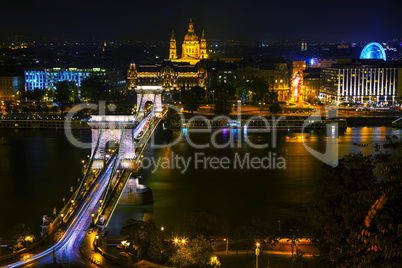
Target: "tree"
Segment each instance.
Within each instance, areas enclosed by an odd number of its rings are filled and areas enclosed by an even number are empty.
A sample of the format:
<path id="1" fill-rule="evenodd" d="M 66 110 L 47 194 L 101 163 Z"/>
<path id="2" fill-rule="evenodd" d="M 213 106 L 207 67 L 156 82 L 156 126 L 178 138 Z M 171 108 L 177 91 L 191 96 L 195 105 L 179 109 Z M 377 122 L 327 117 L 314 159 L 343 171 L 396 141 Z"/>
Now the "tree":
<path id="1" fill-rule="evenodd" d="M 35 238 L 32 233 L 31 229 L 27 226 L 24 224 L 16 224 L 18 225 L 14 226 L 14 234 L 13 238 L 17 240 L 17 244 L 15 247 L 16 249 L 20 249 L 21 248 L 26 247 L 34 242 Z"/>
<path id="2" fill-rule="evenodd" d="M 292 258 L 291 263 L 291 268 L 305 268 L 307 267 L 307 263 L 304 257 L 303 258 L 304 252 L 300 251 L 302 250 L 297 249 L 295 254 Z"/>
<path id="3" fill-rule="evenodd" d="M 213 247 L 212 243 L 202 236 L 200 235 L 195 238 L 191 240 L 187 243 L 183 245 L 177 245 L 177 250 L 173 254 L 171 258 L 172 262 L 179 265 L 181 267 L 206 267 L 211 263 L 211 259 L 213 255 Z"/>
<path id="4" fill-rule="evenodd" d="M 203 88 L 199 86 L 193 86 L 190 91 L 192 91 L 196 97 L 198 101 L 203 101 L 205 99 L 206 93 L 204 89 L 205 88 Z"/>
<path id="5" fill-rule="evenodd" d="M 75 86 L 74 82 L 65 81 L 61 81 L 56 84 L 55 96 L 55 100 L 58 105 L 64 110 L 65 107 L 70 104 L 73 98 L 73 94 Z"/>
<path id="6" fill-rule="evenodd" d="M 250 89 L 253 94 L 253 98 L 252 99 L 254 104 L 258 104 L 267 101 L 268 92 L 269 92 L 268 88 L 268 84 L 261 78 L 254 78 L 251 83 L 250 85 Z"/>
<path id="7" fill-rule="evenodd" d="M 260 78 L 254 78 L 251 83 L 250 85 L 250 89 L 252 93 L 252 99 L 254 104 L 258 104 L 260 105 L 260 109 L 262 110 L 262 106 L 266 103 L 273 103 L 270 108 L 270 111 L 276 113 L 277 111 L 281 111 L 280 107 L 278 103 L 278 94 L 277 92 L 273 90 L 268 90 L 269 86 L 264 79 Z"/>
<path id="8" fill-rule="evenodd" d="M 270 112 L 275 114 L 281 112 L 282 110 L 282 109 L 278 102 L 276 102 L 272 104 L 269 108 L 269 110 Z"/>
<path id="9" fill-rule="evenodd" d="M 110 98 L 108 97 L 111 97 L 109 93 L 109 85 L 103 82 L 102 82 L 101 78 L 97 76 L 92 76 L 94 77 L 89 77 L 83 80 L 80 87 L 81 97 L 84 99 L 93 100 L 91 101 L 106 100 Z"/>
<path id="10" fill-rule="evenodd" d="M 165 237 L 165 233 L 156 227 L 155 223 L 152 221 L 145 222 L 145 221 L 131 219 L 127 223 L 122 229 L 121 234 L 126 240 L 130 242 L 130 250 L 136 253 L 138 261 L 144 259 L 157 262 L 161 261 L 164 257 L 164 253 L 168 248 L 168 246 Z"/>
<path id="11" fill-rule="evenodd" d="M 211 92 L 213 89 L 215 97 L 215 113 L 218 114 L 229 115 L 233 108 L 232 101 L 234 100 L 235 94 L 235 88 L 229 84 L 225 83 L 223 83 L 211 89 Z"/>
<path id="12" fill-rule="evenodd" d="M 199 106 L 198 101 L 198 95 L 195 89 L 191 89 L 190 91 L 185 92 L 184 98 L 183 99 L 184 109 L 190 111 L 192 114 L 193 112 L 193 111 L 197 110 Z"/>
<path id="13" fill-rule="evenodd" d="M 27 98 L 30 100 L 38 101 L 42 101 L 47 91 L 36 88 L 31 91 L 28 91 L 27 94 Z"/>
<path id="14" fill-rule="evenodd" d="M 402 201 L 402 177 L 400 173 L 402 165 L 401 143 L 395 141 L 398 137 L 388 138 L 388 143 L 382 146 L 375 146 L 377 152 L 373 155 L 350 154 L 341 159 L 337 167 L 324 166 L 321 178 L 317 185 L 319 193 L 313 209 L 310 214 L 314 242 L 320 251 L 320 255 L 324 260 L 337 266 L 348 267 L 397 267 L 401 262 L 401 247 L 402 225 L 400 215 L 400 205 Z"/>
<path id="15" fill-rule="evenodd" d="M 246 82 L 242 79 L 233 79 L 235 80 L 231 80 L 230 83 L 235 89 L 236 94 L 236 98 L 242 100 L 251 89 L 250 85 L 251 84 Z"/>
<path id="16" fill-rule="evenodd" d="M 228 233 L 229 226 L 228 222 L 224 219 L 218 216 L 206 211 L 198 211 L 190 214 L 189 218 L 188 227 L 190 237 L 196 237 L 197 235 L 201 235 L 209 240 L 213 237 L 226 237 Z"/>
<path id="17" fill-rule="evenodd" d="M 235 234 L 236 240 L 242 240 L 248 244 L 247 250 L 250 248 L 254 248 L 256 243 L 258 242 L 262 244 L 266 243 L 275 245 L 279 242 L 276 236 L 276 225 L 272 224 L 271 223 L 261 219 L 255 219 L 245 224 L 240 226 L 236 229 Z"/>

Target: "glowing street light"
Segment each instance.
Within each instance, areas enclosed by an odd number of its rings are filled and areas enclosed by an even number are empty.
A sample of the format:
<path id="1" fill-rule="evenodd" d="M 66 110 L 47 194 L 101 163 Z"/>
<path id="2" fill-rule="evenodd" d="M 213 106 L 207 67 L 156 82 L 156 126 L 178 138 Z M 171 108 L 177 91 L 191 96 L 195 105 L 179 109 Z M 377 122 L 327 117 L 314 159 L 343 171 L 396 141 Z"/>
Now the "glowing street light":
<path id="1" fill-rule="evenodd" d="M 260 243 L 256 243 L 255 256 L 256 254 L 256 268 L 258 268 L 258 257 L 260 253 L 260 249 L 259 246 L 260 248 Z"/>
<path id="2" fill-rule="evenodd" d="M 123 241 L 121 241 L 121 245 L 125 247 L 128 247 L 130 244 L 131 243 L 125 240 Z"/>

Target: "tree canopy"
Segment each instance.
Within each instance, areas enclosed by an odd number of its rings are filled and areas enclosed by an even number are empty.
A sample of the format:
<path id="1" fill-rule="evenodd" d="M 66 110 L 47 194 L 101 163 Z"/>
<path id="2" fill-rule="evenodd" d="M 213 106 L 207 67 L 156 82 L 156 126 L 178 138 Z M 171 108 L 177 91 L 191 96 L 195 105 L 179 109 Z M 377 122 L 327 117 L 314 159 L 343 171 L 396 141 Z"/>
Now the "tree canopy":
<path id="1" fill-rule="evenodd" d="M 26 96 L 27 94 L 27 99 L 32 100 L 39 101 L 43 100 L 44 97 L 46 93 L 46 91 L 41 89 L 35 88 L 37 89 L 35 89 L 31 91 L 27 91 Z"/>
<path id="2" fill-rule="evenodd" d="M 211 259 L 213 255 L 213 247 L 212 243 L 205 238 L 203 236 L 199 235 L 183 245 L 177 245 L 177 249 L 174 253 L 171 259 L 172 262 L 179 265 L 181 267 L 207 267 L 211 263 Z"/>
<path id="3" fill-rule="evenodd" d="M 158 262 L 164 258 L 164 253 L 169 247 L 167 244 L 165 237 L 165 233 L 161 229 L 157 227 L 153 221 L 146 221 L 136 220 L 131 219 L 127 223 L 122 229 L 121 234 L 130 244 L 130 250 L 137 253 L 136 254 L 138 261 L 144 259 L 151 261 Z"/>
<path id="4" fill-rule="evenodd" d="M 74 82 L 64 81 L 60 81 L 55 85 L 56 87 L 55 94 L 54 98 L 56 103 L 63 109 L 68 105 L 70 104 L 74 97 L 74 92 L 76 88 L 76 86 Z"/>
<path id="5" fill-rule="evenodd" d="M 93 77 L 89 77 L 83 80 L 80 87 L 81 95 L 82 98 L 94 101 L 102 100 L 106 100 L 110 98 L 109 89 L 110 89 L 108 85 L 102 81 L 100 77 L 95 76 Z"/>
<path id="6" fill-rule="evenodd" d="M 230 114 L 233 108 L 233 103 L 232 103 L 235 98 L 235 92 L 236 94 L 235 88 L 231 85 L 226 83 L 222 83 L 217 86 L 210 89 L 214 92 L 215 109 L 215 113 L 217 114 L 221 114 L 226 115 Z"/>
<path id="7" fill-rule="evenodd" d="M 395 267 L 401 263 L 401 244 L 402 228 L 400 208 L 402 201 L 402 177 L 400 173 L 402 169 L 402 161 L 401 146 L 394 135 L 392 139 L 388 137 L 388 143 L 383 146 L 376 145 L 377 153 L 373 155 L 349 154 L 339 161 L 339 165 L 334 168 L 324 165 L 317 191 L 318 195 L 313 209 L 310 214 L 312 229 L 315 245 L 319 248 L 321 257 L 329 263 L 343 267 Z"/>

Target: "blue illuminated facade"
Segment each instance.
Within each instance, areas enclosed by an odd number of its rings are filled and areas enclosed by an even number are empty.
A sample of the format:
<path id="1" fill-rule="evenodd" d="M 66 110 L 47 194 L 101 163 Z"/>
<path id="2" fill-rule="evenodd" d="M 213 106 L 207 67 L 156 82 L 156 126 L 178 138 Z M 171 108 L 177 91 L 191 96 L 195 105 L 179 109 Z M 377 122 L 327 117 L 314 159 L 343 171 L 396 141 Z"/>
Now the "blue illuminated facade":
<path id="1" fill-rule="evenodd" d="M 98 68 L 88 69 L 83 69 L 71 68 L 67 69 L 53 68 L 52 69 L 28 70 L 24 72 L 25 78 L 25 86 L 27 91 L 37 89 L 48 89 L 55 90 L 55 86 L 58 82 L 62 81 L 66 81 L 75 82 L 76 86 L 79 87 L 82 81 L 87 78 L 91 76 L 97 76 L 106 77 L 106 70 Z"/>
<path id="2" fill-rule="evenodd" d="M 360 56 L 360 59 L 381 59 L 385 61 L 386 61 L 386 56 L 385 52 L 383 48 L 379 43 L 373 42 L 368 44 L 363 48 L 363 49 Z"/>

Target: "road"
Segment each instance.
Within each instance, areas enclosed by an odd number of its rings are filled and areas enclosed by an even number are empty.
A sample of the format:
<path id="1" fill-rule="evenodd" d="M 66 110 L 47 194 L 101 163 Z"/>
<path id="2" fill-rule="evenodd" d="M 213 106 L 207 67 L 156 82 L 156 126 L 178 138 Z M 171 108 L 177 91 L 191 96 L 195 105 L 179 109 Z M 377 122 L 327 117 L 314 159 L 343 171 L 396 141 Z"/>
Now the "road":
<path id="1" fill-rule="evenodd" d="M 116 166 L 117 168 L 120 164 L 120 159 L 116 153 L 108 160 L 107 164 L 99 174 L 96 180 L 87 192 L 82 200 L 78 201 L 74 212 L 70 219 L 66 224 L 65 231 L 54 245 L 47 249 L 29 258 L 18 261 L 5 267 L 31 267 L 42 266 L 53 262 L 52 252 L 55 252 L 58 264 L 66 264 L 79 267 L 93 265 L 92 263 L 82 258 L 80 251 L 80 247 L 86 236 L 92 220 L 91 213 L 96 214 L 97 211 L 100 205 L 100 201 L 104 194 L 113 171 L 115 161 L 117 161 Z M 148 115 L 139 122 L 134 130 L 134 137 L 140 138 L 147 127 L 153 115 L 151 111 Z"/>
<path id="2" fill-rule="evenodd" d="M 87 265 L 89 264 L 83 261 L 80 252 L 80 246 L 85 237 L 92 220 L 91 214 L 96 212 L 99 207 L 102 196 L 107 186 L 107 184 L 112 172 L 114 161 L 116 161 L 116 155 L 115 153 L 108 162 L 106 167 L 100 174 L 93 186 L 88 191 L 83 200 L 78 204 L 74 214 L 71 216 L 71 220 L 66 227 L 65 231 L 62 236 L 55 245 L 40 253 L 35 255 L 28 259 L 17 262 L 6 267 L 31 267 L 43 265 L 52 262 L 53 260 L 51 256 L 53 251 L 55 252 L 59 263 L 70 263 L 78 266 Z"/>

